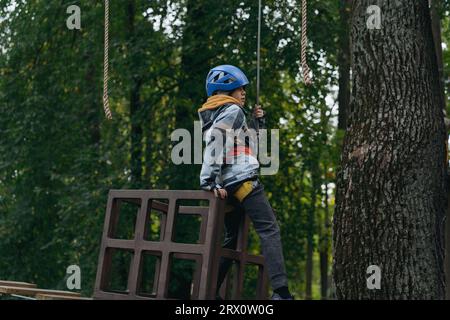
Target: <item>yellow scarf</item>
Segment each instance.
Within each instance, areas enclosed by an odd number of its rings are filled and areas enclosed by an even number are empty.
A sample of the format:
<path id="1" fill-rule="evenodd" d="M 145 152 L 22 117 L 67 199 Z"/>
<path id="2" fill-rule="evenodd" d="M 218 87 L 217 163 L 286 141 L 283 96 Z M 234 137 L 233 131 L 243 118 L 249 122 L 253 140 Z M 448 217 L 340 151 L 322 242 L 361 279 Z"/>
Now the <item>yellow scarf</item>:
<path id="1" fill-rule="evenodd" d="M 238 100 L 230 96 L 224 95 L 215 95 L 208 98 L 207 103 L 206 101 L 198 111 L 199 112 L 210 109 L 214 109 L 227 103 L 229 103 L 236 104 L 240 106 L 241 102 Z"/>

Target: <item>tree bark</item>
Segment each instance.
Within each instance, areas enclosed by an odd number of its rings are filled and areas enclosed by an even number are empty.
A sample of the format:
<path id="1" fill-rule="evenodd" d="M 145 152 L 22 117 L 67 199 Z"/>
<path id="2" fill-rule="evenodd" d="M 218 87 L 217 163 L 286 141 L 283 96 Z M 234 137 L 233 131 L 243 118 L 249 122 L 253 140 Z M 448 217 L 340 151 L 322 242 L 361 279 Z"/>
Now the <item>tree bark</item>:
<path id="1" fill-rule="evenodd" d="M 370 0 L 360 0 L 353 3 L 351 45 L 353 79 L 351 105 L 337 185 L 336 206 L 333 227 L 333 247 L 334 253 L 333 276 L 337 298 L 342 299 L 444 299 L 443 240 L 443 231 L 447 197 L 446 193 L 445 150 L 446 137 L 439 91 L 439 77 L 431 28 L 430 14 L 427 1 L 412 0 L 394 1 L 383 0 L 378 2 L 382 15 L 381 29 L 368 29 L 366 22 L 369 17 L 365 10 L 374 2 Z M 377 265 L 381 271 L 381 289 L 368 289 L 367 280 L 371 275 L 366 273 L 369 265 Z"/>

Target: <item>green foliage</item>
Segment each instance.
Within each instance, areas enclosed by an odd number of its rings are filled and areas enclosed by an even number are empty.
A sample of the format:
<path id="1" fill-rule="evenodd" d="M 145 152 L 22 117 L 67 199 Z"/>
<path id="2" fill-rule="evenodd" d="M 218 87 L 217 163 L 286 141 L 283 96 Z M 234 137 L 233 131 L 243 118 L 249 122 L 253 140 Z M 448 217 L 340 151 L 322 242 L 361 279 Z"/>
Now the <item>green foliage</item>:
<path id="1" fill-rule="evenodd" d="M 104 120 L 102 105 L 103 37 L 103 5 L 97 1 L 16 1 L 16 8 L 11 13 L 11 1 L 1 0 L 0 39 L 0 127 L 2 134 L 0 144 L 0 279 L 36 282 L 39 286 L 58 289 L 65 289 L 66 267 L 77 263 L 82 269 L 82 292 L 91 295 L 94 283 L 108 190 L 125 188 L 182 189 L 198 189 L 199 165 L 173 165 L 170 160 L 170 134 L 176 128 L 184 127 L 192 131 L 192 121 L 197 120 L 197 108 L 205 101 L 204 78 L 210 67 L 223 63 L 239 65 L 248 75 L 251 83 L 248 89 L 249 106 L 255 102 L 256 64 L 257 2 L 245 0 L 217 1 L 204 0 L 152 1 L 111 1 L 111 79 L 110 86 L 112 121 Z M 336 1 L 310 1 L 309 58 L 314 77 L 314 87 L 304 87 L 299 67 L 300 49 L 300 1 L 282 1 L 264 0 L 264 21 L 262 29 L 261 101 L 268 116 L 268 127 L 280 129 L 280 170 L 277 175 L 262 177 L 268 197 L 280 223 L 290 285 L 298 298 L 304 295 L 307 232 L 314 234 L 314 249 L 318 251 L 329 231 L 326 227 L 325 185 L 332 190 L 342 136 L 335 129 L 337 106 L 325 102 L 336 100 L 337 71 L 338 9 Z M 70 31 L 65 26 L 67 17 L 66 8 L 72 4 L 80 5 L 82 15 L 82 29 Z M 181 294 L 192 267 L 179 263 L 174 267 L 175 281 Z M 198 222 L 185 220 L 179 239 L 192 241 L 192 231 L 198 228 Z M 139 109 L 129 110 L 132 93 L 138 93 Z M 258 238 L 254 233 L 250 245 L 251 250 L 258 251 Z M 143 132 L 132 142 L 133 128 L 140 128 Z M 328 200 L 331 216 L 335 197 L 330 193 Z M 126 265 L 125 258 L 118 258 L 119 269 Z M 252 284 L 246 284 L 246 295 L 251 295 Z M 307 223 L 309 214 L 314 215 L 314 224 Z M 315 278 L 319 271 L 315 262 Z"/>

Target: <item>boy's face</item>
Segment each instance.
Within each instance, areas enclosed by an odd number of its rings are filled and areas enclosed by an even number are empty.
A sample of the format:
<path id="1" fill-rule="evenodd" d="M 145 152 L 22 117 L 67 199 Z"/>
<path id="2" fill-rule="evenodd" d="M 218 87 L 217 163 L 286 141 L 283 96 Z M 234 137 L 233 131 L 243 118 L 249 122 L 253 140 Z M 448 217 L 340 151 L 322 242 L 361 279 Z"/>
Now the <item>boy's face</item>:
<path id="1" fill-rule="evenodd" d="M 231 93 L 231 96 L 241 102 L 241 106 L 244 106 L 245 104 L 246 96 L 246 92 L 244 87 L 240 87 L 236 89 Z"/>

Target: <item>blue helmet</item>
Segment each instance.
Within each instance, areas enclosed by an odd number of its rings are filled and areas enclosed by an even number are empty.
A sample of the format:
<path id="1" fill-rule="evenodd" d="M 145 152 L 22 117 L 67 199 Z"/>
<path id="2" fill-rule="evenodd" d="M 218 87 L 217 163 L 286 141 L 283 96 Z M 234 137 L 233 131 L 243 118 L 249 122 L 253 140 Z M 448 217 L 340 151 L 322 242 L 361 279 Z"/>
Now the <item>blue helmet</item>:
<path id="1" fill-rule="evenodd" d="M 210 97 L 216 91 L 231 91 L 235 89 L 248 84 L 249 82 L 245 74 L 238 68 L 234 66 L 230 65 L 220 65 L 210 70 L 207 76 L 206 81 L 206 86 L 207 96 Z"/>

